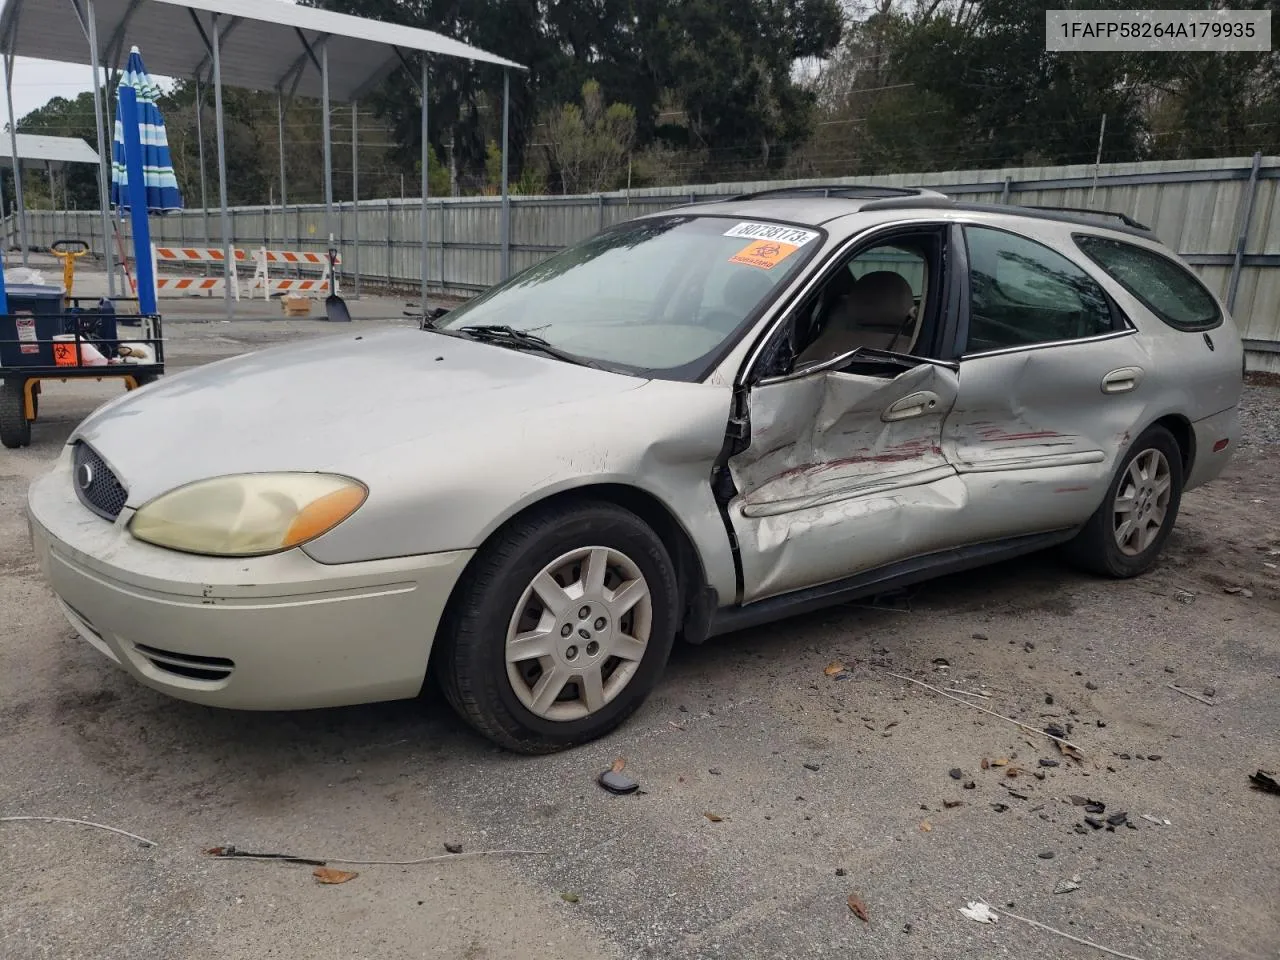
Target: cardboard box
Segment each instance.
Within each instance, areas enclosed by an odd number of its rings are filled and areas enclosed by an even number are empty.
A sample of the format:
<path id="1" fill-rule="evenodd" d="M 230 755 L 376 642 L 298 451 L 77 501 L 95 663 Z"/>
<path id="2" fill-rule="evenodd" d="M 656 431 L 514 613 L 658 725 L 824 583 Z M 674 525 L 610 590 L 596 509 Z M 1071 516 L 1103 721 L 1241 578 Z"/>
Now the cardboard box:
<path id="1" fill-rule="evenodd" d="M 282 306 L 286 316 L 295 317 L 304 317 L 309 316 L 311 312 L 312 302 L 310 298 L 294 296 L 287 296 L 282 298 Z"/>

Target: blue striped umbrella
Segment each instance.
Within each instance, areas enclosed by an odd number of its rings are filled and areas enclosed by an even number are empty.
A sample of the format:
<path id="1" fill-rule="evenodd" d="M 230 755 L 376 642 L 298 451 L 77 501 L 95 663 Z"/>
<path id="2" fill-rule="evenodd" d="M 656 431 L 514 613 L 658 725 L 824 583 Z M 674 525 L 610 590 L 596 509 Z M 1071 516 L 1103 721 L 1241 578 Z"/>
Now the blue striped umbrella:
<path id="1" fill-rule="evenodd" d="M 148 213 L 161 213 L 183 209 L 183 201 L 174 172 L 163 119 L 157 105 L 161 91 L 146 71 L 138 46 L 133 46 L 119 87 L 131 86 L 136 93 L 148 209 Z M 111 202 L 122 211 L 129 208 L 128 175 L 126 165 L 123 129 L 118 106 L 112 147 L 113 163 Z"/>

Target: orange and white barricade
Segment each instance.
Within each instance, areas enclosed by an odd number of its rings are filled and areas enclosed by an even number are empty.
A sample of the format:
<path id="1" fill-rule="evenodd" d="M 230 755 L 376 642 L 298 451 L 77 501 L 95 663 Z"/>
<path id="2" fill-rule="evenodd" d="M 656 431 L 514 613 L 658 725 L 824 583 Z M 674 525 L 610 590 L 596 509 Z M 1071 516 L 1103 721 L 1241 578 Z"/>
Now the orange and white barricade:
<path id="1" fill-rule="evenodd" d="M 331 267 L 342 264 L 341 257 L 336 254 L 332 265 L 327 254 L 321 253 L 271 250 L 263 245 L 254 255 L 256 267 L 253 281 L 250 287 L 251 298 L 259 290 L 267 300 L 274 294 L 325 294 L 338 292 L 338 281 Z M 295 276 L 270 277 L 272 267 L 284 270 L 293 269 Z M 296 275 L 305 269 L 319 269 L 321 274 L 320 278 L 306 278 Z"/>
<path id="2" fill-rule="evenodd" d="M 158 297 L 168 296 L 219 295 L 224 294 L 227 281 L 225 276 L 201 277 L 162 276 L 158 269 L 161 264 L 180 265 L 211 264 L 223 265 L 226 261 L 226 254 L 223 248 L 163 246 L 152 244 L 153 269 Z M 233 295 L 237 301 L 241 298 L 238 263 L 247 258 L 243 250 L 232 247 L 230 265 L 230 281 Z"/>

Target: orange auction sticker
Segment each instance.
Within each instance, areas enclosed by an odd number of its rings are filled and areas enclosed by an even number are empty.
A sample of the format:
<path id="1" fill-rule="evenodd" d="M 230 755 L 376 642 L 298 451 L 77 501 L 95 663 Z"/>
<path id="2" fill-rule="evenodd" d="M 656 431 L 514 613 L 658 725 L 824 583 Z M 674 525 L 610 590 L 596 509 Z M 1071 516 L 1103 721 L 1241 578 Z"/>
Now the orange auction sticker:
<path id="1" fill-rule="evenodd" d="M 771 269 L 798 250 L 797 246 L 790 244 L 771 241 L 761 241 L 750 244 L 730 259 L 731 263 L 744 264 L 766 270 Z"/>

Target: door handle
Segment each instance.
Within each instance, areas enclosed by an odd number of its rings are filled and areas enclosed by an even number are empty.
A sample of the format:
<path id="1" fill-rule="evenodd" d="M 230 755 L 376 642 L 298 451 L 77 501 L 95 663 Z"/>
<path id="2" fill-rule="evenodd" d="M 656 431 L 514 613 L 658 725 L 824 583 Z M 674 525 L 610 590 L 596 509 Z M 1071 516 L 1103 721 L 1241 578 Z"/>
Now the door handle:
<path id="1" fill-rule="evenodd" d="M 922 391 L 911 394 L 896 401 L 883 412 L 881 418 L 883 422 L 894 422 L 918 417 L 928 414 L 937 408 L 939 403 L 938 395 L 930 391 Z"/>
<path id="2" fill-rule="evenodd" d="M 1105 375 L 1102 381 L 1101 387 L 1103 394 L 1118 394 L 1132 391 L 1139 385 L 1143 376 L 1143 370 L 1139 367 L 1126 367 L 1114 370 Z"/>

